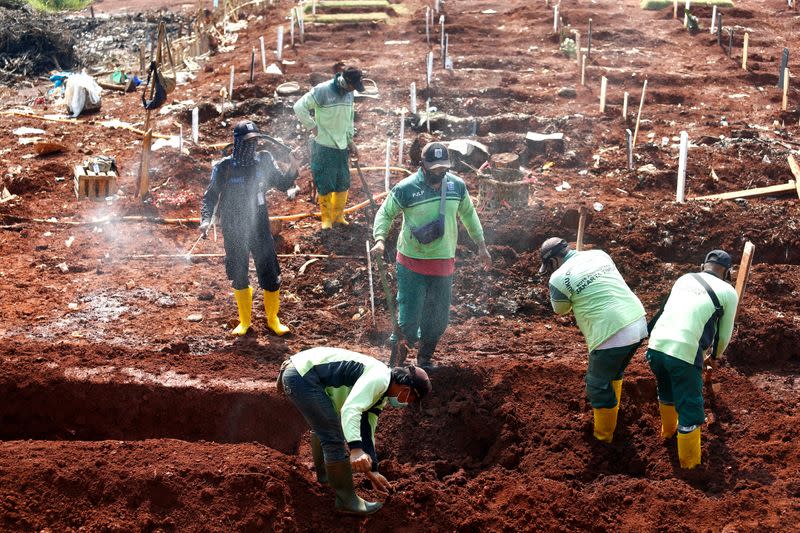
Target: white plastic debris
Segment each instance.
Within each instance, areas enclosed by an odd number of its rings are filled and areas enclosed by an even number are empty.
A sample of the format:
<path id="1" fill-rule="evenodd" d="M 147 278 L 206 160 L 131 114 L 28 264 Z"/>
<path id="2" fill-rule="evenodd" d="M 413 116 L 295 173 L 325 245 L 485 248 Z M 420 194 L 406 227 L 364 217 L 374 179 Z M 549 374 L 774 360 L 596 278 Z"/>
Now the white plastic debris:
<path id="1" fill-rule="evenodd" d="M 594 210 L 598 212 L 600 212 L 604 209 L 604 205 L 603 204 L 599 202 L 595 202 L 593 205 Z"/>
<path id="2" fill-rule="evenodd" d="M 571 185 L 567 182 L 566 181 L 562 181 L 560 185 L 555 187 L 556 191 L 563 192 L 563 191 L 571 189 Z"/>
<path id="3" fill-rule="evenodd" d="M 20 127 L 11 132 L 15 135 L 19 136 L 32 135 L 36 135 L 45 134 L 45 131 L 40 129 L 27 127 Z"/>

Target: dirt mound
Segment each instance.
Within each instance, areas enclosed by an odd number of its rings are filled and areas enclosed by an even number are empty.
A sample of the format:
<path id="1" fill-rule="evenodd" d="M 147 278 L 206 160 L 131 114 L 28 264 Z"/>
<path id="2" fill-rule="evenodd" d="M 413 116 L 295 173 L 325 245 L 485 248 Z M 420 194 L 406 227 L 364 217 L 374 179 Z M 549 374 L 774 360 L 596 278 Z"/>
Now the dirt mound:
<path id="1" fill-rule="evenodd" d="M 0 7 L 0 84 L 9 84 L 24 78 L 40 75 L 54 69 L 71 68 L 76 61 L 75 50 L 76 42 L 59 17 L 33 12 L 30 8 L 16 9 L 12 10 Z"/>

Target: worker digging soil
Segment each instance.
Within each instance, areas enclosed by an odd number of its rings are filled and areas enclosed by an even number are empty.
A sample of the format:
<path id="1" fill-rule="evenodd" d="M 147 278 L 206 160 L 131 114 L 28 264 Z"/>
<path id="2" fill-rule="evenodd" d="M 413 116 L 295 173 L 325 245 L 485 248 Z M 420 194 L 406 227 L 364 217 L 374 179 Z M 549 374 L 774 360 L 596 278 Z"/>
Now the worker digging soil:
<path id="1" fill-rule="evenodd" d="M 486 269 L 491 263 L 491 257 L 485 243 L 483 229 L 464 181 L 448 171 L 451 166 L 447 148 L 441 143 L 430 143 L 422 149 L 422 163 L 417 172 L 395 185 L 375 216 L 373 235 L 376 242 L 370 253 L 382 255 L 385 249 L 384 243 L 394 219 L 402 213 L 403 219 L 397 245 L 397 283 L 398 323 L 403 339 L 393 333 L 391 337 L 392 360 L 405 359 L 405 353 L 419 341 L 419 346 L 416 358 L 419 366 L 430 369 L 434 366 L 432 358 L 439 340 L 447 328 L 449 317 L 458 233 L 457 220 L 461 220 L 471 238 L 478 245 L 478 254 Z"/>
<path id="2" fill-rule="evenodd" d="M 331 485 L 335 492 L 335 509 L 345 514 L 368 515 L 380 510 L 382 503 L 365 501 L 354 492 L 353 472 L 365 474 L 376 491 L 388 495 L 393 487 L 379 471 L 375 443 L 375 434 L 378 417 L 387 405 L 400 408 L 420 402 L 432 389 L 430 381 L 424 370 L 413 366 L 389 368 L 383 363 L 369 356 L 339 348 L 319 347 L 297 353 L 283 363 L 279 372 L 277 386 L 279 391 L 283 391 L 302 414 L 312 431 L 312 452 L 318 483 Z"/>
<path id="3" fill-rule="evenodd" d="M 652 327 L 646 357 L 657 380 L 659 408 L 662 422 L 661 436 L 666 439 L 673 437 L 677 430 L 677 446 L 681 468 L 692 469 L 701 463 L 701 427 L 705 420 L 703 393 L 704 354 L 711 347 L 708 363 L 715 368 L 717 358 L 724 352 L 731 338 L 738 301 L 737 293 L 729 283 L 732 261 L 730 255 L 722 250 L 713 250 L 707 254 L 701 266 L 701 272 L 685 274 L 676 281 L 663 308 L 651 321 Z"/>
<path id="4" fill-rule="evenodd" d="M 642 341 L 648 335 L 644 307 L 623 279 L 609 255 L 600 250 L 573 251 L 564 239 L 553 237 L 546 240 L 541 247 L 542 263 L 539 274 L 549 273 L 549 288 L 552 307 L 557 314 L 564 315 L 572 311 L 589 348 L 589 363 L 585 379 L 587 396 L 593 408 L 595 438 L 606 443 L 612 443 L 620 405 L 624 372 Z"/>
<path id="5" fill-rule="evenodd" d="M 225 250 L 225 269 L 234 289 L 234 295 L 238 310 L 239 323 L 231 333 L 236 336 L 246 335 L 251 326 L 253 291 L 249 283 L 249 256 L 253 254 L 259 285 L 263 290 L 267 326 L 277 335 L 283 335 L 289 332 L 289 328 L 283 325 L 278 318 L 280 302 L 280 268 L 270 227 L 265 195 L 268 189 L 272 187 L 285 191 L 293 186 L 298 171 L 293 167 L 284 173 L 278 168 L 271 154 L 266 151 L 257 151 L 258 141 L 261 135 L 252 121 L 240 121 L 233 129 L 234 142 L 232 154 L 213 166 L 211 180 L 202 200 L 200 232 L 205 238 L 218 208 L 219 210 Z"/>

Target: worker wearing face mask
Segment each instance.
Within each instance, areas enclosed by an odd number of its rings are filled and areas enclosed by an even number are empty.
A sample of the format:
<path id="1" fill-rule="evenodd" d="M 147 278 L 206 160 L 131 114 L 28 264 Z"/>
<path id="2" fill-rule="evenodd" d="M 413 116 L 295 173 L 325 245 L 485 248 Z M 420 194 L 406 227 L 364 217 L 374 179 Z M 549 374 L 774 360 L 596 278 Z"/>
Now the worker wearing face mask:
<path id="1" fill-rule="evenodd" d="M 318 482 L 328 484 L 336 491 L 336 510 L 348 514 L 367 515 L 381 509 L 382 503 L 364 501 L 355 493 L 352 472 L 364 473 L 378 492 L 388 493 L 392 490 L 391 483 L 379 472 L 375 443 L 375 434 L 378 418 L 385 406 L 402 407 L 419 402 L 433 389 L 425 370 L 413 366 L 390 368 L 371 356 L 339 348 L 317 347 L 297 353 L 282 364 L 278 379 L 278 390 L 284 392 L 305 418 L 312 430 L 312 451 Z"/>
<path id="2" fill-rule="evenodd" d="M 421 166 L 418 172 L 395 185 L 376 215 L 372 234 L 376 242 L 371 252 L 382 255 L 385 248 L 384 242 L 394 219 L 402 212 L 403 220 L 397 244 L 398 322 L 404 339 L 398 339 L 393 335 L 391 340 L 393 356 L 399 351 L 404 352 L 419 340 L 417 364 L 424 368 L 433 368 L 432 357 L 438 342 L 448 324 L 458 231 L 457 220 L 461 220 L 472 240 L 477 244 L 479 258 L 487 269 L 491 259 L 484 240 L 483 229 L 464 181 L 448 171 L 451 166 L 447 148 L 443 143 L 433 142 L 423 147 Z M 406 354 L 402 353 L 398 360 L 404 360 Z"/>

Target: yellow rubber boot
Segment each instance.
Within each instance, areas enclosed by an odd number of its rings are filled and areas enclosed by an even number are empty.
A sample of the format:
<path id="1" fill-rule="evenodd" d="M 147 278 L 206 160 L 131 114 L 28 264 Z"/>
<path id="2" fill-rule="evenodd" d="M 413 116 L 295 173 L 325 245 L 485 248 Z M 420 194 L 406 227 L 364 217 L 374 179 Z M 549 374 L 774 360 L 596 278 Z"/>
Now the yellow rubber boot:
<path id="1" fill-rule="evenodd" d="M 617 380 L 611 381 L 611 384 L 616 396 L 617 400 L 617 404 L 615 408 L 615 416 L 617 415 L 619 410 L 621 401 L 622 383 L 623 380 Z"/>
<path id="2" fill-rule="evenodd" d="M 603 442 L 611 443 L 613 439 L 613 434 L 615 429 L 617 416 L 616 408 L 596 408 L 593 410 L 594 414 L 594 437 Z"/>
<path id="3" fill-rule="evenodd" d="M 247 287 L 246 289 L 234 290 L 234 294 L 238 309 L 239 319 L 239 324 L 231 333 L 236 336 L 240 336 L 245 335 L 251 326 L 252 304 L 252 287 Z"/>
<path id="4" fill-rule="evenodd" d="M 330 193 L 326 195 L 318 195 L 318 201 L 321 213 L 321 225 L 322 229 L 332 229 L 332 197 L 334 193 Z"/>
<path id="5" fill-rule="evenodd" d="M 289 332 L 289 328 L 281 324 L 278 315 L 279 307 L 280 291 L 268 291 L 264 290 L 264 304 L 268 327 L 275 333 L 280 336 L 281 336 Z"/>
<path id="6" fill-rule="evenodd" d="M 348 191 L 344 191 L 342 192 L 336 192 L 332 193 L 333 197 L 332 206 L 332 220 L 334 224 L 349 225 L 349 222 L 344 217 L 344 211 L 348 197 Z"/>
<path id="7" fill-rule="evenodd" d="M 677 440 L 678 455 L 681 468 L 688 469 L 693 469 L 701 463 L 701 431 L 699 427 L 689 433 L 678 433 Z"/>
<path id="8" fill-rule="evenodd" d="M 661 421 L 662 425 L 661 430 L 661 438 L 668 439 L 674 436 L 677 430 L 678 420 L 678 415 L 674 405 L 659 403 L 659 409 L 661 417 Z"/>

